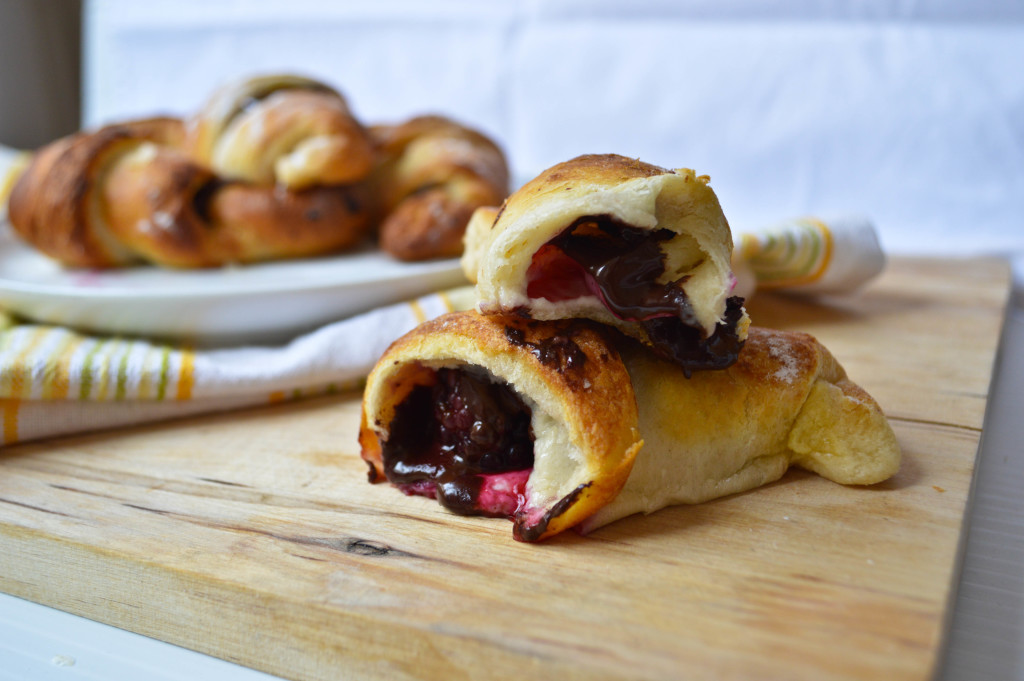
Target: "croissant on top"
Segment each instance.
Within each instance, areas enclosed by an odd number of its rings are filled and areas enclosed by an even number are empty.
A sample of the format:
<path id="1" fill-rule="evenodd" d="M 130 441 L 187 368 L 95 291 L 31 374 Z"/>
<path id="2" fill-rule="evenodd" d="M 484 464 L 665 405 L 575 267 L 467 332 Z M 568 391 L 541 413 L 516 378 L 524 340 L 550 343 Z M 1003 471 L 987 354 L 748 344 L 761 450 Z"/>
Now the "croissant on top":
<path id="1" fill-rule="evenodd" d="M 186 119 L 160 117 L 113 124 L 61 138 L 34 153 L 11 189 L 7 214 L 16 233 L 36 249 L 70 267 L 108 268 L 146 262 L 166 267 L 193 268 L 312 256 L 345 250 L 367 241 L 381 225 L 380 246 L 398 259 L 409 261 L 458 256 L 468 216 L 479 206 L 498 204 L 508 192 L 508 170 L 503 152 L 488 137 L 444 117 L 421 117 L 396 126 L 365 126 L 353 115 L 343 94 L 313 79 L 284 75 L 249 78 L 220 88 L 197 113 Z"/>

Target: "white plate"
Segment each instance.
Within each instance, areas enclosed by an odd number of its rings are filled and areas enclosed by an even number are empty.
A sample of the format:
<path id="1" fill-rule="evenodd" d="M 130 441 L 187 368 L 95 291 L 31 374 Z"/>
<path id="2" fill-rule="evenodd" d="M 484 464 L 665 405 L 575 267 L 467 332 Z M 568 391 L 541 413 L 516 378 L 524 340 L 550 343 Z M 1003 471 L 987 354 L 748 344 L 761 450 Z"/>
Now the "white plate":
<path id="1" fill-rule="evenodd" d="M 16 240 L 5 221 L 0 224 L 0 307 L 31 320 L 67 326 L 90 332 L 125 335 L 139 335 L 204 345 L 280 342 L 305 331 L 383 305 L 466 283 L 457 259 L 419 263 L 401 263 L 376 250 L 322 258 L 193 271 L 173 271 L 148 266 L 111 270 L 68 270 Z"/>

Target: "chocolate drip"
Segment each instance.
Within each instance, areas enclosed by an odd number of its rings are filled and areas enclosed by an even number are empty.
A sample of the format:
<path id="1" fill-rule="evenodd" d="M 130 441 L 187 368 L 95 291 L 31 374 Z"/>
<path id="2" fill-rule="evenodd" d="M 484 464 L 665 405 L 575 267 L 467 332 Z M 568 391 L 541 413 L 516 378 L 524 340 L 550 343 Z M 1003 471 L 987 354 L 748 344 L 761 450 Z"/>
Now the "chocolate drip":
<path id="1" fill-rule="evenodd" d="M 398 485 L 435 484 L 435 493 L 440 503 L 451 511 L 465 515 L 482 513 L 478 503 L 483 474 L 525 470 L 533 467 L 533 439 L 530 410 L 507 385 L 490 382 L 459 369 L 441 369 L 436 372 L 437 382 L 431 386 L 417 386 L 396 409 L 388 439 L 383 444 L 382 451 L 385 474 L 389 481 Z"/>
<path id="2" fill-rule="evenodd" d="M 645 329 L 656 353 L 682 367 L 688 378 L 694 370 L 726 369 L 735 362 L 744 343 L 737 335 L 737 325 L 743 316 L 743 298 L 729 297 L 724 320 L 718 324 L 714 333 L 705 339 L 699 329 L 688 326 L 676 317 L 659 317 L 640 322 Z"/>

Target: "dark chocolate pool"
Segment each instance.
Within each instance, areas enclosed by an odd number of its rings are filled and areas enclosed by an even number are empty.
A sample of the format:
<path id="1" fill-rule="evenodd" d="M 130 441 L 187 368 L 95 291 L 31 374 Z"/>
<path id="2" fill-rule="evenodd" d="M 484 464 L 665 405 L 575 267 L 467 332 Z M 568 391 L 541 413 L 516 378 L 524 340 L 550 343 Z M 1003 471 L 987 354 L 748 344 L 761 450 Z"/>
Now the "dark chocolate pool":
<path id="1" fill-rule="evenodd" d="M 417 386 L 396 408 L 388 439 L 382 443 L 382 458 L 386 478 L 407 493 L 435 497 L 443 506 L 456 513 L 512 518 L 525 502 L 525 486 L 534 462 L 530 409 L 506 384 L 493 382 L 485 375 L 459 368 L 443 368 L 436 371 L 434 384 Z"/>

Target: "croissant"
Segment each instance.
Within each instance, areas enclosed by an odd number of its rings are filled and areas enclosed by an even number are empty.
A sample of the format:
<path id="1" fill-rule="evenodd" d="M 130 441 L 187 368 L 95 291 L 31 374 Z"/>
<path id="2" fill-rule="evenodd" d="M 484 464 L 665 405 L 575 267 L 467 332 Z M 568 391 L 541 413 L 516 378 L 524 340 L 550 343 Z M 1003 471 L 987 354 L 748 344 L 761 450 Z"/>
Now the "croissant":
<path id="1" fill-rule="evenodd" d="M 851 381 L 831 354 L 811 336 L 752 327 L 737 361 L 726 369 L 686 375 L 682 367 L 654 356 L 648 349 L 608 327 L 583 319 L 540 321 L 513 315 L 481 315 L 473 311 L 448 314 L 420 326 L 391 345 L 370 374 L 364 396 L 360 435 L 362 457 L 369 465 L 371 482 L 390 481 L 405 493 L 435 497 L 452 512 L 511 518 L 516 540 L 539 541 L 574 526 L 586 532 L 636 512 L 650 513 L 670 504 L 695 503 L 747 490 L 778 479 L 793 464 L 843 484 L 872 484 L 890 477 L 899 467 L 900 451 L 894 435 L 875 401 Z"/>
<path id="2" fill-rule="evenodd" d="M 393 343 L 367 378 L 359 437 L 363 459 L 370 464 L 370 482 L 391 481 L 408 494 L 432 495 L 453 512 L 512 518 L 517 539 L 539 540 L 577 524 L 614 498 L 626 480 L 633 459 L 641 445 L 635 401 L 626 368 L 601 327 L 586 320 L 535 321 L 513 316 L 484 316 L 471 312 L 449 314 L 425 323 Z"/>
<path id="3" fill-rule="evenodd" d="M 640 433 L 645 443 L 620 494 L 579 526 L 584 533 L 634 513 L 651 513 L 669 505 L 694 504 L 752 489 L 780 479 L 790 466 L 797 466 L 843 485 L 869 485 L 882 482 L 898 472 L 902 452 L 886 417 L 874 399 L 847 376 L 845 370 L 826 347 L 809 334 L 752 326 L 737 362 L 723 371 L 698 372 L 688 378 L 671 363 L 660 359 L 636 343 L 620 344 L 637 400 Z"/>
<path id="4" fill-rule="evenodd" d="M 383 157 L 373 176 L 376 213 L 380 218 L 379 236 L 381 248 L 402 260 L 410 261 L 459 256 L 463 250 L 463 238 L 467 224 L 476 208 L 499 204 L 509 193 L 508 166 L 502 150 L 486 136 L 447 118 L 436 116 L 420 116 L 398 125 L 378 125 L 370 129 Z"/>
<path id="5" fill-rule="evenodd" d="M 707 178 L 687 169 L 669 170 L 618 155 L 584 155 L 549 168 L 510 196 L 499 211 L 484 207 L 470 220 L 461 264 L 468 278 L 476 283 L 479 311 L 486 313 L 522 313 L 542 320 L 582 316 L 610 325 L 648 345 L 655 352 L 688 370 L 720 369 L 736 361 L 749 321 L 741 298 L 731 295 L 737 281 L 731 270 L 732 240 L 730 228 Z"/>

